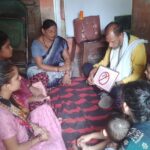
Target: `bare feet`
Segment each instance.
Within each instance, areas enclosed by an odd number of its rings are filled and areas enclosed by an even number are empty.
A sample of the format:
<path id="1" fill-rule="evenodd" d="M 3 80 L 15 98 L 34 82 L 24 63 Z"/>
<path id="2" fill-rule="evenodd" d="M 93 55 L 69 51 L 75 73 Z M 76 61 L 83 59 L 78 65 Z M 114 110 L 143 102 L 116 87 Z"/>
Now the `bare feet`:
<path id="1" fill-rule="evenodd" d="M 62 81 L 63 85 L 70 85 L 71 84 L 71 80 L 70 75 L 66 74 L 65 74 Z"/>

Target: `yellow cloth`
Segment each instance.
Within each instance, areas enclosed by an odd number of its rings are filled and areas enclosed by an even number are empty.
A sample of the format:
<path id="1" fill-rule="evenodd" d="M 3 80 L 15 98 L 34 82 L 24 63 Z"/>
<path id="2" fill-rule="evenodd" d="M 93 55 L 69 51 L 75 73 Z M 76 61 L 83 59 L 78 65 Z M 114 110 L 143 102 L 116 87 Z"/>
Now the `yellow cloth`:
<path id="1" fill-rule="evenodd" d="M 141 78 L 144 72 L 147 59 L 146 50 L 144 44 L 139 44 L 133 51 L 131 59 L 132 65 L 132 73 L 127 77 L 122 80 L 123 83 L 126 83 L 137 80 Z M 94 65 L 94 67 L 105 66 L 105 67 L 108 66 L 110 59 L 110 55 L 111 49 L 109 49 L 111 48 L 107 49 L 106 53 L 103 59 L 98 63 Z M 138 38 L 136 37 L 132 35 L 131 34 L 129 44 L 135 40 Z"/>

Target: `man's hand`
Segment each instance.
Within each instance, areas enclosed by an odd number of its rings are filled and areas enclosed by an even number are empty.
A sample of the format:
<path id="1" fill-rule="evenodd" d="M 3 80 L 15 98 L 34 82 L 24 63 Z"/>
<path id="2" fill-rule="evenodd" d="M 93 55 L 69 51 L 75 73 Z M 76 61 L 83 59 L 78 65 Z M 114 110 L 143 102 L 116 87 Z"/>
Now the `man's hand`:
<path id="1" fill-rule="evenodd" d="M 99 68 L 93 68 L 91 71 L 87 80 L 89 85 L 93 85 L 93 80 L 94 76 L 98 69 Z"/>

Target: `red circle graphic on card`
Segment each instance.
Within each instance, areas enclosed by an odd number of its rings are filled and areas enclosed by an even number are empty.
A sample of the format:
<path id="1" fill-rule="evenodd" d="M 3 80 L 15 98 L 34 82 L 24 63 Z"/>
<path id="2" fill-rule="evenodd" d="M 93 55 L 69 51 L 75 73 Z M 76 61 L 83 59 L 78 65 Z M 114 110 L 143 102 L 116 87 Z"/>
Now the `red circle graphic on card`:
<path id="1" fill-rule="evenodd" d="M 98 80 L 99 82 L 99 84 L 104 85 L 108 83 L 106 82 L 108 82 L 110 78 L 110 74 L 108 72 L 105 72 L 101 73 Z"/>

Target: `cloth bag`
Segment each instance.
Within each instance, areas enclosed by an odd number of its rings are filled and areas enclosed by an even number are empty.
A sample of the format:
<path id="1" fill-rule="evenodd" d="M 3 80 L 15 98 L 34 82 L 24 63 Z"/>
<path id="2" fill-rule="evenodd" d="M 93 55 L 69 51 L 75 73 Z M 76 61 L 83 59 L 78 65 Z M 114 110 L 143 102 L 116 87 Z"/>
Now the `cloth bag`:
<path id="1" fill-rule="evenodd" d="M 88 41 L 92 41 L 100 38 L 101 33 L 100 24 L 100 20 L 99 16 L 87 16 L 89 17 L 85 17 L 82 19 L 77 18 L 76 20 L 75 18 L 73 22 L 74 26 L 74 31 L 75 39 L 78 44 L 82 42 Z"/>

